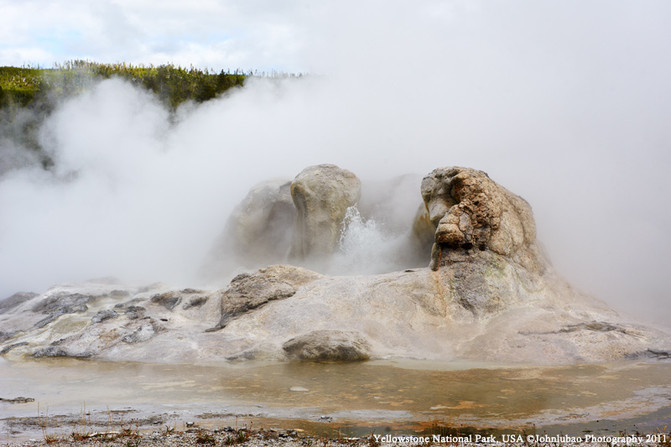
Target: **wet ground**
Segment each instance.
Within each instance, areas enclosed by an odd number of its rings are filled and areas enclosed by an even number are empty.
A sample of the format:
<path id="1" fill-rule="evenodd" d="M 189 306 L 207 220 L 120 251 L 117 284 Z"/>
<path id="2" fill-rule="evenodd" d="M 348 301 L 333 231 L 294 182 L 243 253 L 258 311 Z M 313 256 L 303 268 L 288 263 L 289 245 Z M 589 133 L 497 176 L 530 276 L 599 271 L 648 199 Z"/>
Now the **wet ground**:
<path id="1" fill-rule="evenodd" d="M 75 430 L 114 429 L 132 427 L 142 430 L 164 430 L 168 427 L 184 428 L 190 422 L 203 427 L 240 426 L 298 428 L 316 434 L 363 435 L 373 433 L 465 432 L 608 433 L 653 433 L 671 428 L 671 363 L 628 363 L 550 367 L 506 367 L 477 364 L 449 364 L 413 361 L 377 361 L 347 364 L 294 363 L 246 364 L 233 366 L 115 363 L 63 359 L 17 362 L 0 360 L 0 412 L 0 441 L 41 437 Z"/>

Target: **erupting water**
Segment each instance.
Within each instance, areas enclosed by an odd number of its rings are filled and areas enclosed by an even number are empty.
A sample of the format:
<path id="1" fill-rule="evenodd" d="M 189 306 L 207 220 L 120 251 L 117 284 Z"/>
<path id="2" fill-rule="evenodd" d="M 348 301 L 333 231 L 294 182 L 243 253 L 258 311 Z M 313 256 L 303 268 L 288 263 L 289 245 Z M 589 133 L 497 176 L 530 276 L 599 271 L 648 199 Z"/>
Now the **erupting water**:
<path id="1" fill-rule="evenodd" d="M 403 256 L 408 243 L 408 234 L 394 232 L 388 229 L 384 224 L 380 224 L 373 218 L 367 218 L 363 217 L 357 207 L 348 208 L 342 227 L 337 251 L 334 255 L 329 269 L 331 273 L 352 275 L 375 274 L 389 272 L 417 266 L 408 264 L 407 260 Z"/>

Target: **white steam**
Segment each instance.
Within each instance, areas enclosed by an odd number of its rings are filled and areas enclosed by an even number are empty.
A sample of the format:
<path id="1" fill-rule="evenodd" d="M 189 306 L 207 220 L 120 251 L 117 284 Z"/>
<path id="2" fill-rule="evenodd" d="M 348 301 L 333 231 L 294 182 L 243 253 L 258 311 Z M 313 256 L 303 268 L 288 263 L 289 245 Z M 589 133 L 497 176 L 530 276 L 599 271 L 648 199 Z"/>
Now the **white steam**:
<path id="1" fill-rule="evenodd" d="M 358 275 L 384 273 L 410 267 L 425 267 L 427 263 L 415 258 L 416 248 L 412 246 L 409 240 L 409 230 L 396 234 L 377 222 L 374 218 L 363 218 L 355 205 L 354 207 L 348 208 L 343 223 L 337 251 L 333 256 L 328 267 L 329 271 L 336 274 Z M 426 252 L 424 258 L 428 258 L 430 253 Z"/>
<path id="2" fill-rule="evenodd" d="M 535 2 L 426 1 L 411 3 L 373 1 L 300 3 L 274 17 L 302 36 L 298 65 L 320 75 L 296 80 L 252 80 L 244 89 L 199 106 L 185 106 L 174 121 L 149 94 L 116 80 L 102 82 L 84 94 L 63 103 L 46 123 L 42 141 L 57 162 L 53 173 L 34 168 L 15 169 L 0 178 L 0 297 L 21 290 L 41 290 L 54 283 L 110 275 L 147 280 L 190 281 L 221 231 L 229 213 L 253 185 L 268 178 L 293 177 L 306 166 L 331 162 L 354 172 L 365 181 L 388 179 L 410 172 L 422 176 L 439 166 L 460 165 L 484 170 L 499 183 L 528 200 L 534 209 L 540 237 L 558 270 L 582 288 L 626 310 L 667 323 L 671 315 L 668 273 L 671 180 L 667 173 L 671 165 L 671 64 L 668 59 L 670 2 L 581 1 Z M 416 205 L 405 204 L 390 208 L 403 215 L 414 216 Z M 374 238 L 363 220 L 359 229 L 367 242 Z"/>

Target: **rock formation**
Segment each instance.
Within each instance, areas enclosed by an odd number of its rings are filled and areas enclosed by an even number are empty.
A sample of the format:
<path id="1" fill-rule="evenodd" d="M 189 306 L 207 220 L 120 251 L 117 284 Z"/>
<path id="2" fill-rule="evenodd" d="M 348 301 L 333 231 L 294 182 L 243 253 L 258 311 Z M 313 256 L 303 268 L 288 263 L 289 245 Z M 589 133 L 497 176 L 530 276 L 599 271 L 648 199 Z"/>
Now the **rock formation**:
<path id="1" fill-rule="evenodd" d="M 320 330 L 313 331 L 291 339 L 284 343 L 282 347 L 287 354 L 289 358 L 298 360 L 319 361 L 334 361 L 345 362 L 366 360 L 370 358 L 369 353 L 370 347 L 366 339 L 356 332 L 348 332 L 336 330 Z"/>
<path id="2" fill-rule="evenodd" d="M 490 250 L 494 253 L 503 256 L 535 273 L 542 273 L 546 260 L 541 259 L 536 241 L 535 224 L 530 206 L 525 200 L 492 181 L 486 173 L 468 168 L 450 167 L 436 169 L 423 179 L 421 190 L 431 221 L 436 228 L 431 260 L 431 267 L 434 271 L 447 264 L 463 261 L 467 258 L 477 257 L 478 251 L 483 252 Z"/>
<path id="3" fill-rule="evenodd" d="M 431 254 L 430 269 L 438 272 L 442 282 L 450 285 L 452 297 L 464 307 L 477 314 L 483 315 L 506 308 L 513 303 L 525 302 L 530 292 L 542 287 L 542 276 L 548 267 L 536 240 L 535 224 L 530 206 L 526 201 L 493 181 L 485 172 L 461 167 L 437 168 L 422 180 L 421 191 L 430 219 L 435 228 L 434 241 Z"/>
<path id="4" fill-rule="evenodd" d="M 0 353 L 9 358 L 62 356 L 120 361 L 193 362 L 239 361 L 254 359 L 329 361 L 351 361 L 372 358 L 416 358 L 447 361 L 456 360 L 538 364 L 614 361 L 629 358 L 669 358 L 671 338 L 666 334 L 623 318 L 602 302 L 578 292 L 552 270 L 538 248 L 531 209 L 525 201 L 492 181 L 484 172 L 463 168 L 440 168 L 427 175 L 421 186 L 426 211 L 415 219 L 416 232 L 424 234 L 435 228 L 431 266 L 376 275 L 358 276 L 328 276 L 290 265 L 276 265 L 236 276 L 225 290 L 175 289 L 159 284 L 141 288 L 107 283 L 94 283 L 55 287 L 42 294 L 18 294 L 0 303 Z M 298 212 L 298 227 L 305 236 L 298 245 L 303 255 L 326 255 L 334 246 L 334 223 L 358 195 L 358 181 L 353 175 L 329 164 L 304 170 L 291 185 Z"/>
<path id="5" fill-rule="evenodd" d="M 234 210 L 228 220 L 226 226 L 204 268 L 207 274 L 211 276 L 227 268 L 221 264 L 233 257 L 236 264 L 247 267 L 285 262 L 291 247 L 294 221 L 296 212 L 291 195 L 291 179 L 277 179 L 263 182 L 254 186 Z"/>
<path id="6" fill-rule="evenodd" d="M 333 253 L 337 246 L 341 229 L 341 224 L 348 208 L 355 205 L 359 199 L 361 191 L 361 181 L 351 172 L 333 165 L 324 164 L 306 168 L 296 176 L 291 185 L 291 195 L 297 211 L 292 252 L 292 257 L 301 260 L 312 258 L 323 258 Z"/>
<path id="7" fill-rule="evenodd" d="M 239 274 L 231 281 L 230 285 L 223 293 L 221 299 L 221 318 L 218 324 L 214 329 L 221 329 L 238 316 L 265 305 L 271 301 L 289 298 L 296 293 L 296 286 L 320 275 L 308 271 L 292 270 L 282 266 L 272 266 L 252 274 Z"/>
<path id="8" fill-rule="evenodd" d="M 306 168 L 292 180 L 281 179 L 265 181 L 253 187 L 242 201 L 236 206 L 203 269 L 206 275 L 212 277 L 225 270 L 231 270 L 231 265 L 255 268 L 290 261 L 298 263 L 325 260 L 336 251 L 347 209 L 357 204 L 361 191 L 361 182 L 353 173 L 333 165 L 324 164 Z"/>

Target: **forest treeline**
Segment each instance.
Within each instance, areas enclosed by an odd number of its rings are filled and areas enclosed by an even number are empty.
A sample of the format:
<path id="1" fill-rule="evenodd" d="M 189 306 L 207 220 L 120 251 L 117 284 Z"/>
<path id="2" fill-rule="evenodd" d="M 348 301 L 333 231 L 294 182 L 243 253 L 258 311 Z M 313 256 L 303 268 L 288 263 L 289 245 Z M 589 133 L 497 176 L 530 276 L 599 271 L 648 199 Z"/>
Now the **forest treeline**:
<path id="1" fill-rule="evenodd" d="M 10 143 L 15 154 L 17 150 L 27 150 L 47 169 L 53 162 L 40 146 L 38 132 L 41 123 L 54 109 L 59 100 L 82 92 L 99 80 L 118 77 L 153 93 L 173 113 L 180 104 L 189 101 L 200 103 L 209 100 L 237 87 L 242 87 L 250 76 L 273 77 L 299 77 L 303 75 L 233 71 L 216 71 L 191 67 L 186 68 L 170 64 L 156 66 L 135 65 L 123 63 L 108 64 L 79 60 L 72 60 L 52 68 L 18 67 L 0 67 L 0 156 L 7 151 Z M 7 161 L 0 160 L 0 175 L 10 167 Z"/>
<path id="2" fill-rule="evenodd" d="M 125 63 L 107 64 L 79 60 L 75 60 L 49 69 L 40 68 L 0 67 L 0 107 L 14 106 L 21 107 L 28 107 L 40 101 L 71 95 L 85 88 L 92 80 L 119 77 L 153 92 L 167 106 L 173 109 L 187 100 L 202 102 L 213 98 L 234 87 L 242 87 L 246 78 L 254 73 L 230 72 L 222 71 L 218 73 L 193 67 L 186 68 L 170 64 L 157 66 L 134 65 Z"/>

